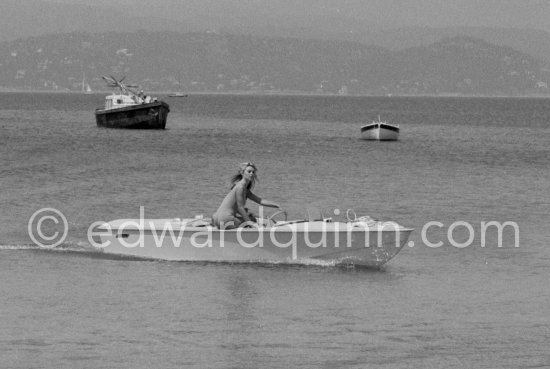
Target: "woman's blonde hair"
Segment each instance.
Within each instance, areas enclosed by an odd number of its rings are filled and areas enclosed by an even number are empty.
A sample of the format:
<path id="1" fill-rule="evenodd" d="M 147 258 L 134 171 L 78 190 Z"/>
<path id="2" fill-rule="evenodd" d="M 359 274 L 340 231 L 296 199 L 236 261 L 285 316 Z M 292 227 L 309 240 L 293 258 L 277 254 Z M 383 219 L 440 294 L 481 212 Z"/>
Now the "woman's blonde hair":
<path id="1" fill-rule="evenodd" d="M 253 177 L 249 184 L 248 183 L 247 189 L 250 190 L 254 188 L 256 181 L 258 181 L 257 174 L 258 169 L 257 168 L 252 162 L 245 162 L 240 164 L 239 165 L 239 169 L 238 173 L 231 177 L 231 188 L 232 188 L 243 178 L 243 174 L 247 167 L 251 167 L 254 168 L 255 172 Z"/>

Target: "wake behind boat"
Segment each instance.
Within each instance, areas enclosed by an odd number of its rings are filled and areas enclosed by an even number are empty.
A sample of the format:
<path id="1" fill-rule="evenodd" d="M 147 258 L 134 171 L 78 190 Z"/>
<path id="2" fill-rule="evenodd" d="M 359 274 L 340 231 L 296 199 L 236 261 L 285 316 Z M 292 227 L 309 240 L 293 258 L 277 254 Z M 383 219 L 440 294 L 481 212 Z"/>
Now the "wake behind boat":
<path id="1" fill-rule="evenodd" d="M 280 221 L 273 220 L 279 212 L 266 219 L 260 219 L 252 227 L 222 230 L 212 226 L 209 219 L 199 217 L 184 219 L 119 219 L 100 225 L 95 232 L 95 246 L 108 254 L 164 260 L 184 261 L 236 262 L 305 264 L 352 265 L 375 267 L 383 265 L 399 253 L 407 241 L 412 229 L 403 227 L 393 222 L 380 222 L 367 217 L 356 218 L 354 213 L 346 222 L 334 221 L 330 218 L 309 220 L 305 219 L 288 221 L 284 212 L 285 219 Z"/>
<path id="2" fill-rule="evenodd" d="M 106 77 L 101 77 L 107 82 L 109 87 L 119 87 L 119 92 L 106 96 L 104 108 L 100 108 L 95 111 L 97 127 L 118 128 L 143 129 L 165 129 L 167 117 L 170 110 L 168 104 L 155 98 L 149 96 L 145 96 L 142 92 L 137 92 L 133 90 L 136 86 L 122 84 L 123 78 L 119 81 L 112 77 Z"/>
<path id="3" fill-rule="evenodd" d="M 399 135 L 399 125 L 390 124 L 384 121 L 384 122 L 381 121 L 379 116 L 377 121 L 373 121 L 372 123 L 365 125 L 361 127 L 361 135 L 363 139 L 372 140 L 397 140 Z"/>

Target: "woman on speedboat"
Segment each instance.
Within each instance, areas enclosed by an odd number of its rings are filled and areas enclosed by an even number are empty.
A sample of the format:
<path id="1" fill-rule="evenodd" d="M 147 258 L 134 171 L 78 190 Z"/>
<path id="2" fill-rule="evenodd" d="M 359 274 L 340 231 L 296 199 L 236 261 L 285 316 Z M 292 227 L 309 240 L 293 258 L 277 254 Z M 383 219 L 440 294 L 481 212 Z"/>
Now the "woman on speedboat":
<path id="1" fill-rule="evenodd" d="M 262 206 L 277 208 L 282 209 L 277 203 L 263 199 L 251 192 L 257 180 L 257 168 L 252 162 L 240 163 L 238 173 L 231 178 L 231 189 L 222 202 L 217 211 L 213 214 L 212 219 L 213 225 L 221 229 L 225 229 L 238 228 L 242 223 L 251 222 L 255 221 L 245 206 L 246 200 L 250 199 Z"/>

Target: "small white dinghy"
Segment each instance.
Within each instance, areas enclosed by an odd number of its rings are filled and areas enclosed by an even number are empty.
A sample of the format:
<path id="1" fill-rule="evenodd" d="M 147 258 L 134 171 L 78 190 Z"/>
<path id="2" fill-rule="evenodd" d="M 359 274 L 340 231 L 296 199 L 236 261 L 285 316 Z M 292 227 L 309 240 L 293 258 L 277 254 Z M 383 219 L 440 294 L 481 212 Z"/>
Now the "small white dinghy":
<path id="1" fill-rule="evenodd" d="M 120 219 L 105 223 L 95 228 L 93 236 L 94 246 L 108 254 L 163 260 L 258 263 L 274 263 L 336 265 L 340 264 L 379 267 L 394 257 L 406 244 L 412 229 L 403 227 L 393 222 L 380 222 L 367 217 L 357 218 L 351 209 L 347 214 L 348 221 L 342 222 L 327 218 L 311 220 L 286 220 L 286 212 L 278 212 L 265 219 L 259 219 L 251 227 L 221 230 L 211 225 L 209 220 L 199 216 L 189 219 Z M 276 221 L 274 217 L 284 215 L 284 220 Z"/>
<path id="2" fill-rule="evenodd" d="M 399 136 L 399 125 L 395 125 L 380 121 L 380 115 L 377 121 L 373 121 L 372 123 L 365 125 L 361 127 L 361 135 L 363 139 L 370 140 L 397 140 Z"/>

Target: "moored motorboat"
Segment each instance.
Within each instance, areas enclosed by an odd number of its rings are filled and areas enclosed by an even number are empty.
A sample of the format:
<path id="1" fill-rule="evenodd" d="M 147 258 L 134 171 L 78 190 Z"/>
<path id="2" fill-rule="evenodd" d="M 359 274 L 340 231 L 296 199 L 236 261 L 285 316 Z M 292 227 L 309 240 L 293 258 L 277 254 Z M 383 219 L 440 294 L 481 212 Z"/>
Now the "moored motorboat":
<path id="1" fill-rule="evenodd" d="M 399 125 L 390 124 L 384 121 L 384 122 L 381 121 L 379 115 L 378 121 L 374 121 L 369 124 L 361 126 L 361 135 L 363 139 L 372 140 L 397 140 L 399 136 Z"/>
<path id="2" fill-rule="evenodd" d="M 145 96 L 142 91 L 138 93 L 132 89 L 133 86 L 122 84 L 124 78 L 119 81 L 112 77 L 104 77 L 110 87 L 119 87 L 119 93 L 113 93 L 105 98 L 105 107 L 96 109 L 95 113 L 97 126 L 111 128 L 150 129 L 164 129 L 166 125 L 167 116 L 170 110 L 168 104 L 153 97 Z"/>
<path id="3" fill-rule="evenodd" d="M 170 97 L 187 97 L 188 95 L 182 92 L 175 92 L 168 95 Z"/>
<path id="4" fill-rule="evenodd" d="M 273 220 L 273 216 L 267 219 L 260 219 L 252 227 L 221 230 L 211 225 L 210 220 L 199 217 L 184 219 L 120 219 L 101 224 L 94 231 L 94 245 L 107 254 L 164 260 L 181 261 L 236 262 L 338 265 L 340 264 L 378 267 L 389 261 L 403 248 L 412 230 L 392 222 L 379 222 L 366 217 L 353 219 L 343 222 L 330 219 L 302 220 L 287 221 L 285 216 L 285 220 L 279 221 Z"/>

